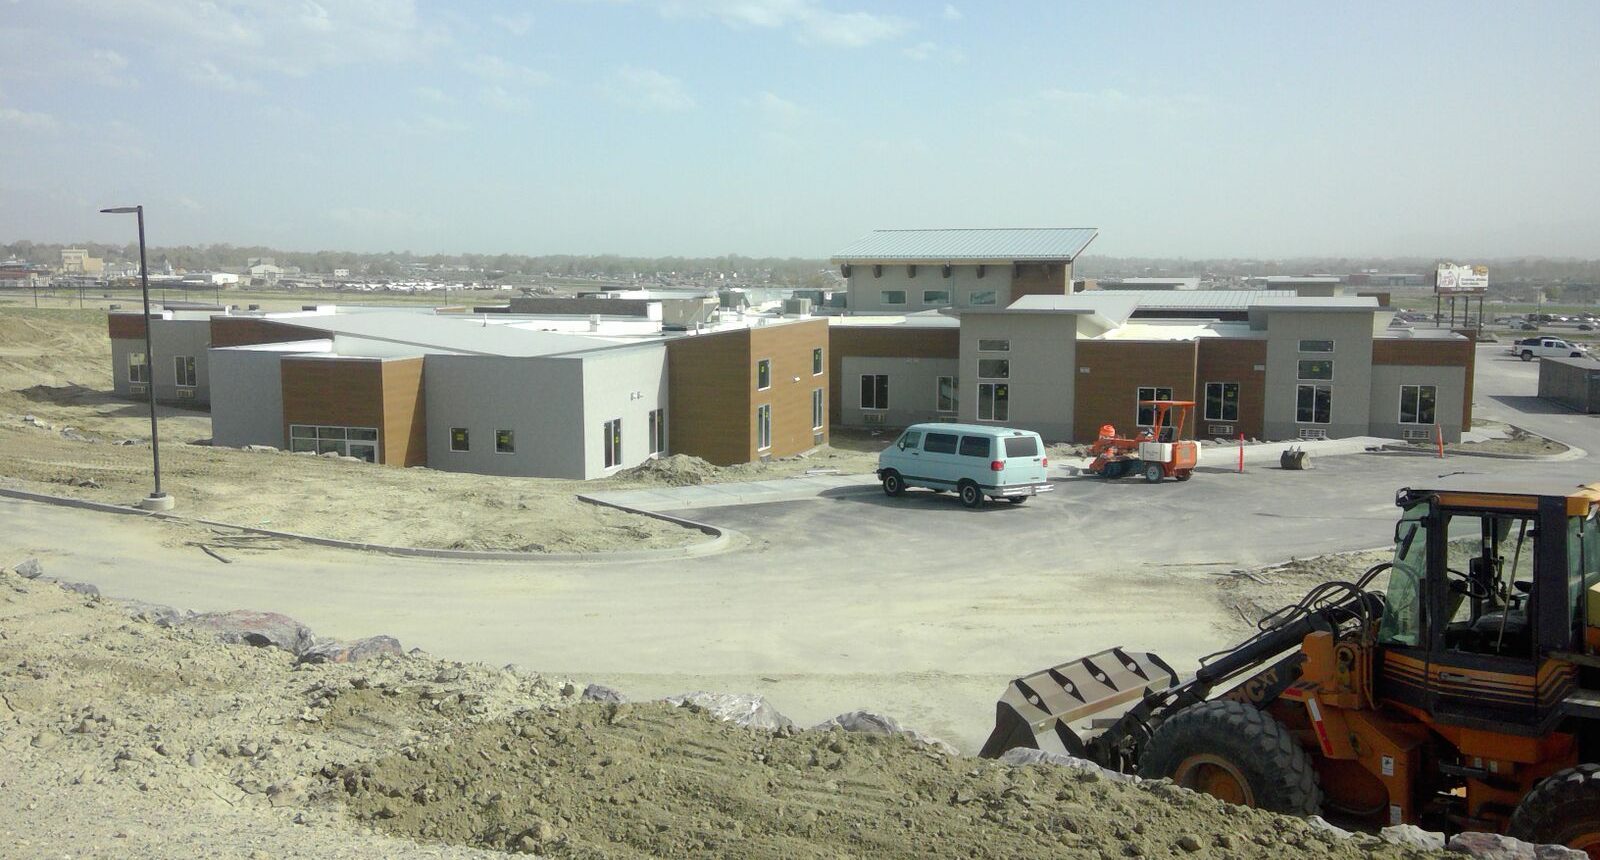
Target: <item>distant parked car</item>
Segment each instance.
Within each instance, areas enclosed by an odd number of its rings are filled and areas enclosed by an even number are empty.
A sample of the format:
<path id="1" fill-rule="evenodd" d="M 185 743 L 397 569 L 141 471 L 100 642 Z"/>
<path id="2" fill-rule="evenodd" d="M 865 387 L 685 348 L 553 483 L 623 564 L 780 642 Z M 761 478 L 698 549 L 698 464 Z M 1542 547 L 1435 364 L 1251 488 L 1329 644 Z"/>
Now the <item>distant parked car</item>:
<path id="1" fill-rule="evenodd" d="M 1544 336 L 1515 341 L 1510 348 L 1510 352 L 1525 361 L 1530 361 L 1534 358 L 1557 357 L 1585 357 L 1586 348 L 1559 338 Z"/>
<path id="2" fill-rule="evenodd" d="M 1594 331 L 1597 327 L 1594 323 L 1588 322 L 1582 322 L 1576 327 L 1581 331 Z"/>
<path id="3" fill-rule="evenodd" d="M 901 496 L 907 487 L 924 487 L 938 492 L 956 490 L 962 503 L 970 508 L 980 507 L 986 498 L 1004 499 L 1013 504 L 1020 504 L 1033 495 L 1054 490 L 1047 477 L 1048 462 L 1041 437 L 1037 433 L 1001 427 L 944 423 L 926 423 L 909 426 L 891 447 L 880 453 L 877 474 L 887 496 Z"/>

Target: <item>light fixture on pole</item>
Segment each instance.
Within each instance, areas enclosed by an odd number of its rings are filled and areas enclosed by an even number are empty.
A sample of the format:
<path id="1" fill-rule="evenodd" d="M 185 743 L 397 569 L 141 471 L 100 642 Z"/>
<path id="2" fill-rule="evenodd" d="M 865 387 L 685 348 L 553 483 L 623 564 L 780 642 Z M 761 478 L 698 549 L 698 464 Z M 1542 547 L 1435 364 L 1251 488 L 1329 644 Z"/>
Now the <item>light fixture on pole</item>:
<path id="1" fill-rule="evenodd" d="M 174 505 L 174 499 L 162 491 L 154 377 L 155 355 L 153 351 L 143 209 L 142 205 L 127 207 L 116 207 L 99 210 L 105 214 L 135 214 L 137 218 L 140 255 L 140 273 L 143 301 L 143 316 L 146 350 L 145 357 L 147 398 L 151 425 L 154 487 L 150 496 L 139 502 L 139 507 L 146 510 L 160 511 L 171 510 Z"/>

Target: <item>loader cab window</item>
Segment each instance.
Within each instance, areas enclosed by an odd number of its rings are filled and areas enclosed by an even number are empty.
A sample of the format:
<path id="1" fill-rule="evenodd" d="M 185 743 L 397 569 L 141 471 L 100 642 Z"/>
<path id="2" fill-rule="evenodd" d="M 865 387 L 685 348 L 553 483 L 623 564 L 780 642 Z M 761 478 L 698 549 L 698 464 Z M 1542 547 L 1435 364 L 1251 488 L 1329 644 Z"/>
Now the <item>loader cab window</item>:
<path id="1" fill-rule="evenodd" d="M 1600 582 L 1600 508 L 1592 508 L 1587 516 L 1571 517 L 1568 521 L 1567 550 L 1568 556 L 1568 586 L 1567 603 L 1571 611 L 1573 641 L 1575 646 L 1583 641 L 1588 615 L 1593 612 L 1588 605 L 1588 590 Z"/>
<path id="2" fill-rule="evenodd" d="M 1396 527 L 1395 548 L 1383 616 L 1379 631 L 1379 641 L 1384 645 L 1417 647 L 1421 645 L 1424 586 L 1427 574 L 1429 503 L 1421 502 L 1406 509 Z"/>
<path id="3" fill-rule="evenodd" d="M 1446 590 L 1442 598 L 1441 616 L 1446 619 L 1442 644 L 1448 652 L 1530 658 L 1533 648 L 1531 603 L 1536 566 L 1537 530 L 1535 520 L 1526 516 L 1498 514 L 1448 516 L 1448 529 Z"/>

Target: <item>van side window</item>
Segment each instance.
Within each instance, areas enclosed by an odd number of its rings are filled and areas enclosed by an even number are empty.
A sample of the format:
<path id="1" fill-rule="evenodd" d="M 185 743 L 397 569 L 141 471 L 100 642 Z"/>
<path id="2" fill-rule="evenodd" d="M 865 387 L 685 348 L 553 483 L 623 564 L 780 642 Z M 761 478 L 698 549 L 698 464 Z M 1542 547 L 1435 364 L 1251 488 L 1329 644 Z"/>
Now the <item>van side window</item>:
<path id="1" fill-rule="evenodd" d="M 902 450 L 919 448 L 921 439 L 921 431 L 908 430 L 904 433 L 899 441 L 898 446 Z"/>
<path id="2" fill-rule="evenodd" d="M 963 456 L 968 456 L 989 459 L 991 455 L 993 441 L 990 437 L 978 436 L 961 436 L 959 453 Z"/>
<path id="3" fill-rule="evenodd" d="M 1018 436 L 1005 438 L 1005 450 L 1008 458 L 1030 458 L 1039 456 L 1039 448 L 1036 438 L 1029 436 Z"/>
<path id="4" fill-rule="evenodd" d="M 952 454 L 956 453 L 958 437 L 952 434 L 936 433 L 928 433 L 925 440 L 923 450 L 929 453 L 945 453 Z"/>

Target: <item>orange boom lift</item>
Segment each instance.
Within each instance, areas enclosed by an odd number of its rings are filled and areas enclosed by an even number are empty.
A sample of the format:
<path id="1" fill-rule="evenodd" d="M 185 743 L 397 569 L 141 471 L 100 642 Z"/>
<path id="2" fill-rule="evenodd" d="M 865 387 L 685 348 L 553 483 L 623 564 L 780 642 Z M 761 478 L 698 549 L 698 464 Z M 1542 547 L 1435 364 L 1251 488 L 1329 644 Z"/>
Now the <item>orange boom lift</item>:
<path id="1" fill-rule="evenodd" d="M 1152 409 L 1153 417 L 1150 429 L 1142 429 L 1132 438 L 1119 437 L 1116 428 L 1110 424 L 1103 425 L 1090 450 L 1093 459 L 1087 470 L 1093 474 L 1112 479 L 1131 474 L 1139 474 L 1152 484 L 1168 477 L 1181 481 L 1188 481 L 1201 456 L 1197 441 L 1180 439 L 1195 403 L 1191 401 L 1161 400 L 1139 401 L 1139 407 Z"/>

